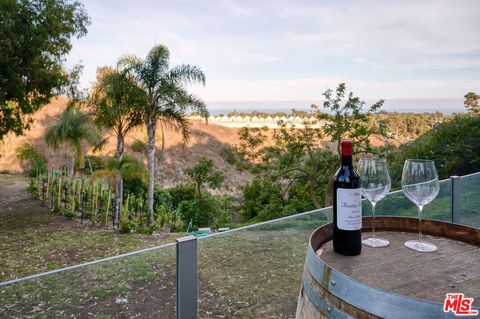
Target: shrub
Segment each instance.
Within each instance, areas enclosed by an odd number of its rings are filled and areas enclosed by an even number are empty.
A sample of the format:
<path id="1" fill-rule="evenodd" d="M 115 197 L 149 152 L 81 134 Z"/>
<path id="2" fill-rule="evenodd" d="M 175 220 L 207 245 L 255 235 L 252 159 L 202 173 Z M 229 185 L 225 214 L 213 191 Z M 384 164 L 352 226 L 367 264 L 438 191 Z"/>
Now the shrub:
<path id="1" fill-rule="evenodd" d="M 31 195 L 34 199 L 38 199 L 39 197 L 38 189 L 36 183 L 36 179 L 33 177 L 31 177 L 30 180 L 28 190 Z"/>
<path id="2" fill-rule="evenodd" d="M 65 217 L 69 219 L 73 219 L 76 215 L 75 212 L 73 212 L 69 210 L 70 211 L 66 211 L 64 214 Z"/>
<path id="3" fill-rule="evenodd" d="M 203 218 L 202 215 L 200 206 L 197 200 L 186 200 L 181 202 L 178 207 L 178 214 L 185 224 L 189 224 L 191 220 L 193 226 L 200 227 L 205 226 L 209 224 L 203 222 L 208 218 Z"/>
<path id="4" fill-rule="evenodd" d="M 244 200 L 242 204 L 241 212 L 245 219 L 248 220 L 261 215 L 263 220 L 270 215 L 275 215 L 281 211 L 283 207 L 283 200 L 280 185 L 274 183 L 267 178 L 261 177 L 256 177 L 244 186 L 243 192 Z"/>
<path id="5" fill-rule="evenodd" d="M 166 208 L 164 209 L 170 211 L 173 207 L 173 199 L 169 191 L 164 189 L 157 185 L 155 185 L 154 192 L 154 202 L 153 206 L 155 212 L 156 211 L 161 207 Z"/>
<path id="6" fill-rule="evenodd" d="M 88 156 L 86 162 L 85 160 L 84 170 L 88 172 L 90 172 L 90 168 L 88 162 L 89 160 L 93 171 L 101 170 L 105 168 L 105 164 L 106 162 L 104 158 L 97 156 Z"/>
<path id="7" fill-rule="evenodd" d="M 140 224 L 136 229 L 138 233 L 143 234 L 152 235 L 154 231 L 158 229 L 158 226 L 155 224 L 154 224 L 150 226 L 145 226 L 142 224 Z"/>
<path id="8" fill-rule="evenodd" d="M 307 183 L 295 183 L 289 190 L 287 195 L 285 195 L 282 185 L 273 181 L 267 177 L 262 177 L 258 176 L 244 186 L 243 192 L 244 200 L 241 205 L 241 213 L 245 220 L 263 221 L 290 215 L 310 210 L 314 208 L 311 200 L 309 196 L 308 187 Z"/>
<path id="9" fill-rule="evenodd" d="M 239 157 L 235 150 L 231 147 L 229 146 L 225 146 L 222 150 L 220 154 L 230 165 L 234 165 L 238 160 L 238 156 Z"/>
<path id="10" fill-rule="evenodd" d="M 132 220 L 128 220 L 120 223 L 120 233 L 125 234 L 132 233 L 137 228 L 137 224 L 133 221 Z"/>
<path id="11" fill-rule="evenodd" d="M 172 215 L 171 210 L 166 209 L 165 206 L 160 205 L 155 211 L 154 213 L 155 217 L 155 221 L 156 220 L 158 225 L 162 228 L 167 224 L 171 224 L 172 222 Z"/>
<path id="12" fill-rule="evenodd" d="M 174 209 L 178 208 L 181 202 L 193 200 L 195 197 L 195 186 L 192 184 L 188 183 L 186 184 L 180 184 L 172 188 L 168 189 L 169 194 L 170 193 L 172 200 L 172 205 Z"/>
<path id="13" fill-rule="evenodd" d="M 451 175 L 464 175 L 475 172 L 480 170 L 480 117 L 458 115 L 451 121 L 442 123 L 433 129 L 422 135 L 414 141 L 399 148 L 398 151 L 389 154 L 390 169 L 392 174 L 392 180 L 398 187 L 401 176 L 404 160 L 410 158 L 421 158 L 434 160 L 441 179 L 449 177 Z"/>
<path id="14" fill-rule="evenodd" d="M 19 147 L 16 151 L 16 155 L 19 160 L 28 162 L 29 166 L 27 170 L 28 175 L 34 178 L 37 174 L 47 172 L 47 161 L 45 156 L 38 150 L 28 143 L 25 143 Z"/>
<path id="15" fill-rule="evenodd" d="M 216 197 L 207 192 L 203 192 L 201 200 L 197 199 L 187 200 L 180 202 L 177 210 L 180 217 L 184 224 L 188 225 L 191 220 L 194 227 L 211 227 L 215 228 L 231 222 L 232 220 L 232 214 L 234 205 L 232 199 L 228 197 Z"/>

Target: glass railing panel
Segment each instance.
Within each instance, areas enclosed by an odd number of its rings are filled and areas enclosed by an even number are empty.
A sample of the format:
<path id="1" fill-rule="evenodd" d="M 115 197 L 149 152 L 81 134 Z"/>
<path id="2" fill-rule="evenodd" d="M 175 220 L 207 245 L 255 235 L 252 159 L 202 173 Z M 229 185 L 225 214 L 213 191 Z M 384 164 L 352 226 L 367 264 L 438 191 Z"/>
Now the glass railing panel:
<path id="1" fill-rule="evenodd" d="M 328 216 L 331 216 L 331 207 L 320 210 L 253 226 L 199 239 L 198 243 L 199 291 L 199 318 L 295 318 L 295 312 L 300 285 L 308 239 L 313 230 L 326 223 Z"/>
<path id="2" fill-rule="evenodd" d="M 461 177 L 460 182 L 460 204 L 461 210 L 460 219 L 460 223 L 473 227 L 480 228 L 480 173 L 476 173 L 474 174 L 468 175 Z"/>
<path id="3" fill-rule="evenodd" d="M 383 215 L 404 216 L 418 217 L 418 208 L 406 197 L 402 191 L 396 191 L 390 193 L 376 205 L 376 214 L 379 216 Z M 440 181 L 440 190 L 438 195 L 431 203 L 426 205 L 423 210 L 423 217 L 427 219 L 432 219 L 444 221 L 451 221 L 451 204 L 452 188 L 450 179 Z M 365 200 L 363 203 L 363 213 L 365 217 L 371 215 L 371 206 L 369 202 Z"/>
<path id="4" fill-rule="evenodd" d="M 23 281 L 0 287 L 0 318 L 175 318 L 175 245 L 171 244 L 165 247 L 96 264 L 81 267 Z"/>

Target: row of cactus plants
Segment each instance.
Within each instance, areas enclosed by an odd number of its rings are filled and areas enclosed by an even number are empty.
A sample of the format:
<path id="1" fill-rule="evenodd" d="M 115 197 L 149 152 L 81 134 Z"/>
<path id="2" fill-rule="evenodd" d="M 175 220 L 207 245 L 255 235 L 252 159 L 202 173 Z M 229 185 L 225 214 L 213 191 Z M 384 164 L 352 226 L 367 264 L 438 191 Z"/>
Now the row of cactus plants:
<path id="1" fill-rule="evenodd" d="M 93 223 L 126 230 L 123 232 L 128 232 L 128 225 L 134 223 L 138 225 L 146 218 L 146 203 L 143 197 L 130 194 L 125 194 L 120 216 L 119 225 L 113 225 L 113 218 L 115 207 L 115 199 L 116 195 L 113 187 L 104 179 L 90 176 L 78 177 L 72 177 L 65 175 L 62 171 L 52 170 L 45 173 L 38 173 L 36 177 L 31 179 L 30 186 L 30 190 L 34 196 L 42 201 L 43 205 L 51 209 L 52 211 L 70 218 L 78 218 L 83 222 L 88 219 Z"/>

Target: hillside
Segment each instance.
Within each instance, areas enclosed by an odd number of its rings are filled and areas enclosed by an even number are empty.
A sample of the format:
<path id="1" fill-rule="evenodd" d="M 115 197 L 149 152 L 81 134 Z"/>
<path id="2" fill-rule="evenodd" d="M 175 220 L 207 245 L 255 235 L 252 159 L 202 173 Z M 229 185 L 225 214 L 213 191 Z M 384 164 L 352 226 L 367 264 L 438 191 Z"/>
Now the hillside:
<path id="1" fill-rule="evenodd" d="M 241 186 L 253 176 L 247 172 L 240 172 L 227 162 L 221 151 L 226 147 L 230 147 L 239 143 L 238 132 L 239 128 L 222 126 L 211 123 L 207 124 L 202 120 L 191 120 L 191 138 L 185 146 L 182 142 L 180 134 L 167 128 L 165 132 L 165 150 L 163 158 L 157 161 L 157 182 L 162 186 L 167 188 L 189 180 L 184 172 L 185 168 L 195 164 L 199 158 L 204 157 L 212 158 L 215 164 L 226 176 L 224 185 L 221 190 L 216 191 L 223 194 L 238 195 Z M 44 137 L 47 128 L 54 124 L 59 114 L 65 109 L 67 100 L 62 97 L 52 99 L 52 102 L 33 115 L 31 128 L 20 137 L 13 134 L 8 134 L 0 145 L 0 170 L 7 170 L 15 172 L 22 172 L 26 167 L 16 158 L 15 150 L 26 141 L 45 154 L 48 160 L 50 168 L 59 168 L 67 162 L 69 151 L 68 146 L 56 151 L 45 144 Z M 133 151 L 131 146 L 135 139 L 146 141 L 146 130 L 142 127 L 131 132 L 126 140 L 126 154 L 133 156 L 146 163 L 146 157 L 141 153 Z M 115 151 L 115 138 L 110 138 L 106 146 L 94 154 L 90 150 L 88 154 L 98 156 L 113 156 Z M 372 143 L 377 146 L 383 145 L 387 141 L 382 137 L 372 137 Z M 160 154 L 161 144 L 161 129 L 158 125 L 157 132 L 157 154 Z M 105 132 L 104 137 L 109 136 L 112 132 Z M 273 143 L 269 138 L 267 145 Z M 325 140 L 326 145 L 330 144 Z"/>
<path id="2" fill-rule="evenodd" d="M 215 165 L 226 174 L 225 184 L 221 193 L 238 194 L 238 187 L 251 178 L 250 173 L 238 171 L 227 162 L 221 155 L 223 149 L 229 145 L 234 145 L 239 142 L 237 132 L 239 128 L 231 128 L 205 123 L 199 120 L 191 121 L 191 138 L 187 144 L 183 145 L 180 134 L 165 128 L 165 150 L 163 160 L 157 161 L 157 182 L 164 187 L 170 187 L 182 182 L 186 182 L 188 178 L 183 169 L 194 164 L 201 157 L 208 157 L 214 160 Z M 33 122 L 30 129 L 21 136 L 10 134 L 6 136 L 0 146 L 0 170 L 7 170 L 15 172 L 22 172 L 26 168 L 16 157 L 15 152 L 18 147 L 27 141 L 46 155 L 50 168 L 58 168 L 65 164 L 68 158 L 69 149 L 63 146 L 58 152 L 47 146 L 43 138 L 48 127 L 54 124 L 58 116 L 66 107 L 66 98 L 59 97 L 54 99 L 50 104 L 45 106 L 32 117 Z M 139 128 L 130 133 L 126 140 L 126 154 L 131 155 L 146 163 L 146 157 L 141 153 L 135 152 L 130 148 L 135 139 L 146 141 L 146 129 Z M 115 155 L 115 138 L 110 138 L 108 144 L 100 151 L 92 155 L 99 156 Z M 160 154 L 161 142 L 161 130 L 158 126 L 157 133 L 157 154 Z M 103 136 L 108 136 L 112 132 L 106 132 Z"/>

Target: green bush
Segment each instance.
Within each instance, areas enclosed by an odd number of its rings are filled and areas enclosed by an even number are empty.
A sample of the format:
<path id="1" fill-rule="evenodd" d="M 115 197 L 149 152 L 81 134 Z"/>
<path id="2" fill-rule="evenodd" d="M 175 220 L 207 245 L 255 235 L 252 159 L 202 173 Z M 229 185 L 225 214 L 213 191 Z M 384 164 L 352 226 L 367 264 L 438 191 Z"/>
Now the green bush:
<path id="1" fill-rule="evenodd" d="M 134 179 L 124 179 L 124 197 L 126 197 L 128 193 L 136 196 L 139 197 L 146 197 L 147 192 L 147 188 L 145 184 L 142 180 L 137 178 L 132 178 Z"/>
<path id="2" fill-rule="evenodd" d="M 211 227 L 213 228 L 220 227 L 232 221 L 232 214 L 234 205 L 232 199 L 227 197 L 216 197 L 207 192 L 203 192 L 201 200 L 196 198 L 189 200 L 185 200 L 179 203 L 177 211 L 184 224 L 187 225 L 192 221 L 193 228 L 202 227 Z"/>
<path id="3" fill-rule="evenodd" d="M 160 187 L 161 186 L 155 185 L 154 192 L 154 202 L 153 207 L 156 212 L 160 207 L 164 207 L 166 210 L 171 211 L 173 207 L 173 199 L 169 191 Z"/>
<path id="4" fill-rule="evenodd" d="M 39 196 L 36 180 L 34 177 L 31 177 L 30 180 L 28 190 L 30 194 L 31 194 L 34 199 L 38 199 L 39 197 Z"/>
<path id="5" fill-rule="evenodd" d="M 164 206 L 161 205 L 155 210 L 154 215 L 158 225 L 163 228 L 166 224 L 171 224 L 172 222 L 172 211 L 168 209 Z"/>
<path id="6" fill-rule="evenodd" d="M 388 156 L 389 162 L 389 166 L 394 184 L 398 187 L 400 182 L 404 161 L 407 159 L 413 159 L 417 158 L 435 160 L 440 179 L 447 178 L 452 175 L 464 175 L 480 171 L 480 117 L 462 115 L 458 115 L 453 120 L 441 124 L 421 136 L 414 141 L 401 147 L 395 152 L 391 152 Z"/>
<path id="7" fill-rule="evenodd" d="M 106 162 L 104 158 L 97 156 L 88 156 L 88 158 L 86 158 L 84 168 L 85 171 L 90 172 L 90 169 L 88 161 L 90 161 L 91 167 L 92 165 L 92 170 L 95 171 L 104 169 L 105 167 Z"/>
<path id="8" fill-rule="evenodd" d="M 304 183 L 296 183 L 291 186 L 287 194 L 284 194 L 284 188 L 280 184 L 273 181 L 268 177 L 258 176 L 244 186 L 243 192 L 244 200 L 241 205 L 241 213 L 245 220 L 264 221 L 307 211 L 314 209 L 312 202 L 309 195 L 308 184 Z"/>
<path id="9" fill-rule="evenodd" d="M 27 172 L 30 177 L 34 177 L 38 174 L 43 173 L 47 171 L 47 159 L 43 154 L 28 143 L 25 143 L 19 147 L 16 151 L 16 155 L 19 160 L 28 162 L 29 166 L 28 167 Z"/>
<path id="10" fill-rule="evenodd" d="M 145 226 L 142 224 L 141 224 L 137 226 L 136 231 L 141 234 L 143 234 L 152 235 L 158 228 L 159 227 L 155 224 L 154 224 L 150 226 Z"/>
<path id="11" fill-rule="evenodd" d="M 181 202 L 185 201 L 189 201 L 195 199 L 195 191 L 196 193 L 195 186 L 192 184 L 189 183 L 185 184 L 180 184 L 172 188 L 168 189 L 169 194 L 170 193 L 172 200 L 172 205 L 174 209 L 178 208 Z"/>
<path id="12" fill-rule="evenodd" d="M 231 147 L 229 146 L 225 146 L 222 150 L 220 154 L 230 165 L 234 165 L 237 162 L 239 157 L 235 150 Z"/>
<path id="13" fill-rule="evenodd" d="M 270 179 L 262 177 L 256 177 L 244 186 L 243 193 L 244 200 L 242 204 L 241 213 L 247 221 L 260 215 L 260 220 L 267 220 L 269 215 L 273 218 L 278 215 L 282 215 L 281 212 L 283 210 L 284 202 L 282 194 L 281 186 L 272 182 Z"/>
<path id="14" fill-rule="evenodd" d="M 136 230 L 138 225 L 134 221 L 130 220 L 123 222 L 120 223 L 120 233 L 125 234 L 131 233 L 135 231 Z"/>
<path id="15" fill-rule="evenodd" d="M 70 211 L 66 211 L 64 214 L 65 217 L 69 219 L 74 219 L 72 218 L 76 217 L 76 213 L 69 210 Z"/>

